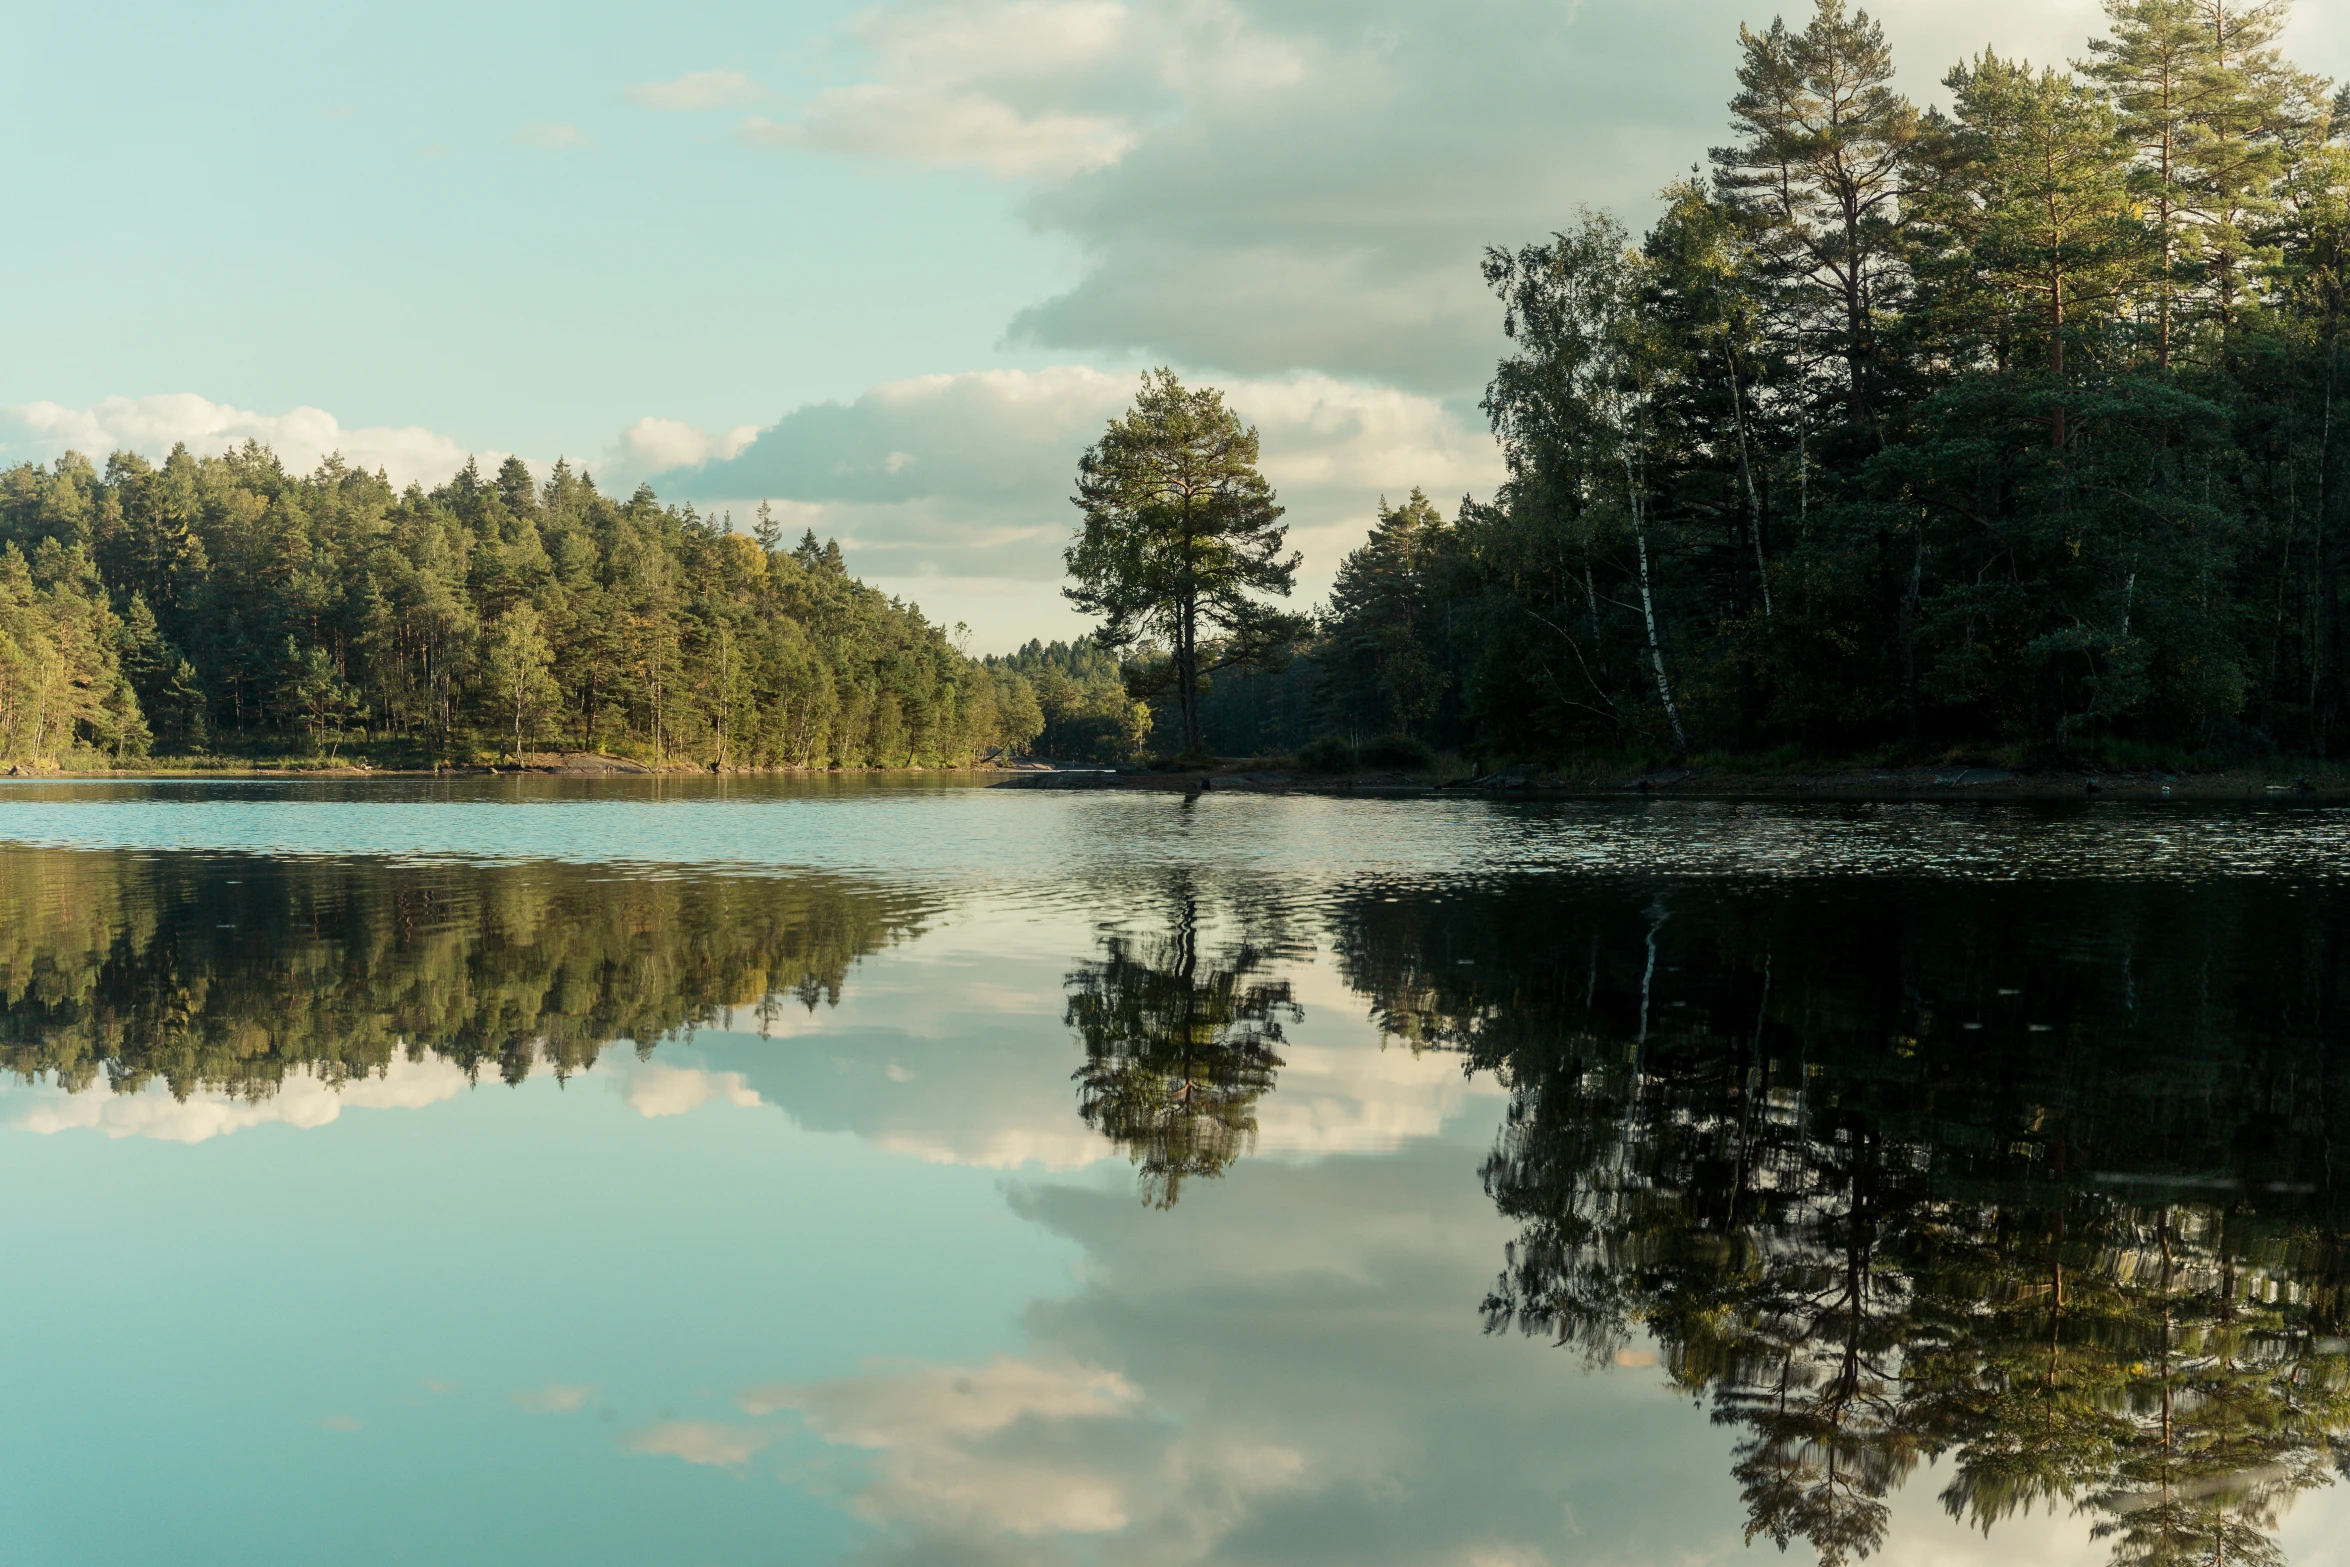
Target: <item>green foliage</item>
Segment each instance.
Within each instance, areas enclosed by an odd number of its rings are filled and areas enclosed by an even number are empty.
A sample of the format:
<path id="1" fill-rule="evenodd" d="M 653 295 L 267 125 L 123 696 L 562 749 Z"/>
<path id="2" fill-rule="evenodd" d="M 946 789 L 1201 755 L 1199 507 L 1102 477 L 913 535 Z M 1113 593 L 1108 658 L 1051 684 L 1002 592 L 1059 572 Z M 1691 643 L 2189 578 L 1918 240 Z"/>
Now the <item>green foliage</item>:
<path id="1" fill-rule="evenodd" d="M 859 958 L 919 929 L 928 911 L 920 900 L 831 878 L 666 877 L 622 879 L 574 866 L 404 868 L 382 863 L 99 856 L 0 847 L 0 1071 L 129 1093 L 158 1080 L 181 1098 L 202 1088 L 262 1098 L 303 1072 L 333 1083 L 380 1073 L 395 1059 L 439 1058 L 516 1083 L 541 1066 L 561 1075 L 593 1066 L 607 1043 L 626 1038 L 643 1049 L 726 1010 L 837 1003 L 846 972 Z"/>
<path id="2" fill-rule="evenodd" d="M 651 762 L 726 767 L 959 766 L 989 748 L 1021 750 L 1041 724 L 1033 698 L 966 657 L 915 609 L 848 578 L 838 547 L 807 537 L 786 551 L 769 512 L 756 539 L 733 533 L 725 520 L 660 505 L 648 489 L 617 503 L 561 462 L 541 485 L 516 458 L 486 480 L 472 464 L 437 489 L 401 491 L 332 457 L 309 477 L 288 475 L 265 449 L 252 446 L 202 460 L 179 448 L 160 466 L 118 452 L 100 473 L 78 456 L 0 471 L 0 758 L 133 759 L 154 739 L 169 753 L 276 751 L 295 741 L 315 756 L 354 743 L 400 759 L 447 760 L 566 747 L 610 751 Z"/>
<path id="3" fill-rule="evenodd" d="M 1019 747 L 1056 760 L 1104 764 L 1130 762 L 1140 755 L 1153 726 L 1150 706 L 1130 695 L 1120 660 L 1089 641 L 1045 643 L 1033 640 L 1008 657 L 991 656 L 984 662 L 1009 693 L 1004 700 L 1022 714 L 1021 723 L 1028 727 Z"/>
<path id="4" fill-rule="evenodd" d="M 145 755 L 150 736 L 138 699 L 121 669 L 119 646 L 123 631 L 82 542 L 63 546 L 55 536 L 39 539 L 28 556 L 15 537 L 0 538 L 0 761 L 52 758 L 128 760 Z"/>
<path id="5" fill-rule="evenodd" d="M 1724 1427 L 1750 1538 L 1812 1545 L 1823 1563 L 1856 1562 L 1884 1546 L 1891 1492 L 1933 1463 L 1944 1509 L 1980 1530 L 2041 1507 L 2082 1513 L 2116 1564 L 2281 1561 L 2273 1531 L 2295 1495 L 2331 1480 L 2350 1427 L 2350 1274 L 2331 1133 L 2350 1093 L 2330 1021 L 2307 998 L 2334 995 L 2347 910 L 2338 897 L 2281 906 L 2261 889 L 2107 883 L 1954 889 L 1802 880 L 1773 892 L 1526 876 L 1473 899 L 1383 884 L 1348 895 L 1333 911 L 1332 946 L 1384 1032 L 1416 1049 L 1454 1049 L 1512 1096 L 1482 1176 L 1498 1212 L 1520 1228 L 1485 1303 L 1489 1327 L 1542 1335 L 1600 1365 L 1652 1344 L 1666 1377 Z"/>
<path id="6" fill-rule="evenodd" d="M 1252 1145 L 1256 1134 L 1255 1105 L 1274 1085 L 1281 1062 L 1282 1023 L 1303 1017 L 1289 983 L 1263 974 L 1272 952 L 1246 939 L 1219 950 L 1206 948 L 1197 896 L 1180 882 L 1171 891 L 1172 913 L 1165 936 L 1145 942 L 1117 934 L 1103 939 L 1104 955 L 1068 975 L 1066 1021 L 1083 1042 L 1086 1058 L 1075 1074 L 1084 1122 L 1128 1153 L 1138 1169 L 1141 1198 L 1156 1209 L 1174 1207 L 1188 1178 L 1215 1178 Z"/>
<path id="7" fill-rule="evenodd" d="M 1383 498 L 1369 541 L 1343 561 L 1334 584 L 1317 653 L 1323 667 L 1317 693 L 1325 708 L 1351 725 L 1409 734 L 1427 729 L 1447 691 L 1446 672 L 1430 653 L 1430 618 L 1436 594 L 1434 571 L 1443 528 L 1441 513 L 1415 488 L 1403 505 L 1390 508 Z"/>
<path id="8" fill-rule="evenodd" d="M 1323 735 L 1300 747 L 1296 757 L 1297 766 L 1306 771 L 1320 773 L 1338 773 L 1351 770 L 1357 763 L 1357 754 L 1354 747 L 1341 737 L 1334 735 Z"/>
<path id="9" fill-rule="evenodd" d="M 1290 593 L 1300 556 L 1283 553 L 1286 535 L 1272 489 L 1257 471 L 1257 431 L 1241 424 L 1214 388 L 1187 390 L 1168 369 L 1147 373 L 1135 403 L 1081 458 L 1074 502 L 1084 514 L 1082 531 L 1066 553 L 1071 603 L 1104 621 L 1093 642 L 1109 651 L 1151 642 L 1165 649 L 1165 661 L 1139 665 L 1140 697 L 1171 687 L 1182 722 L 1182 751 L 1191 755 L 1205 750 L 1200 713 L 1203 678 L 1219 668 L 1263 667 L 1277 660 L 1300 626 L 1263 601 Z"/>
<path id="10" fill-rule="evenodd" d="M 2220 0 L 2117 0 L 2084 72 L 2033 68 L 1988 51 L 1949 72 L 1950 110 L 1919 112 L 1891 89 L 1891 49 L 1873 21 L 1821 0 L 1806 26 L 1742 32 L 1730 147 L 1714 151 L 1712 183 L 1681 181 L 1638 243 L 1600 213 L 1485 262 L 1510 344 L 1484 400 L 1508 468 L 1491 502 L 1381 510 L 1370 540 L 1347 560 L 1313 646 L 1324 724 L 1353 739 L 1394 729 L 1467 754 L 1549 757 L 1594 750 L 1938 754 L 1994 746 L 2021 760 L 2098 754 L 2116 744 L 2219 757 L 2337 750 L 2350 701 L 2350 475 L 2338 407 L 2350 308 L 2350 124 L 2275 51 L 2283 6 Z"/>

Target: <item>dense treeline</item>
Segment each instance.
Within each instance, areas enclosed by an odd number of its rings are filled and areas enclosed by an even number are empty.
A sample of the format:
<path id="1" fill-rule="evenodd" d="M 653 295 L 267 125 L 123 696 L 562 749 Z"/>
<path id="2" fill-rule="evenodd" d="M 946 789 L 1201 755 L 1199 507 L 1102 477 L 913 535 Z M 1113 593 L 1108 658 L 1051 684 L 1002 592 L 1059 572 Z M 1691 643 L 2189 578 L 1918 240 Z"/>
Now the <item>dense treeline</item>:
<path id="1" fill-rule="evenodd" d="M 117 452 L 100 472 L 80 456 L 0 472 L 0 759 L 99 755 L 111 759 L 290 746 L 326 753 L 355 742 L 396 757 L 437 760 L 565 746 L 716 768 L 960 766 L 992 747 L 1020 748 L 1040 723 L 1023 683 L 971 661 L 916 609 L 849 578 L 837 547 L 806 536 L 789 550 L 765 508 L 752 536 L 733 532 L 724 520 L 661 505 L 647 488 L 616 502 L 561 462 L 541 484 L 514 458 L 486 480 L 473 464 L 429 493 L 328 461 L 310 476 L 288 475 L 266 449 L 196 459 L 181 448 L 159 465 Z"/>
<path id="2" fill-rule="evenodd" d="M 1536 756 L 1587 747 L 1733 748 L 2006 745 L 2021 753 L 2153 745 L 2176 749 L 2340 751 L 2350 706 L 2350 526 L 2341 344 L 2350 316 L 2350 104 L 2278 54 L 2282 0 L 2107 0 L 2111 29 L 2069 70 L 1982 54 L 1947 73 L 1951 108 L 1921 110 L 1891 89 L 1892 53 L 1874 21 L 1822 0 L 1808 25 L 1742 32 L 1730 143 L 1665 195 L 1664 213 L 1638 242 L 1603 214 L 1484 263 L 1511 344 L 1483 402 L 1508 463 L 1501 490 L 1446 517 L 1419 495 L 1382 510 L 1371 540 L 1346 562 L 1312 651 L 1324 724 L 1357 737 L 1397 731 L 1484 753 Z"/>
<path id="3" fill-rule="evenodd" d="M 1009 656 L 990 656 L 985 662 L 1003 683 L 1007 713 L 1018 716 L 1022 732 L 1033 735 L 1037 753 L 1057 760 L 1091 762 L 1123 762 L 1140 755 L 1151 735 L 1153 714 L 1149 705 L 1129 693 L 1121 659 L 1086 639 L 1046 643 L 1033 639 Z"/>

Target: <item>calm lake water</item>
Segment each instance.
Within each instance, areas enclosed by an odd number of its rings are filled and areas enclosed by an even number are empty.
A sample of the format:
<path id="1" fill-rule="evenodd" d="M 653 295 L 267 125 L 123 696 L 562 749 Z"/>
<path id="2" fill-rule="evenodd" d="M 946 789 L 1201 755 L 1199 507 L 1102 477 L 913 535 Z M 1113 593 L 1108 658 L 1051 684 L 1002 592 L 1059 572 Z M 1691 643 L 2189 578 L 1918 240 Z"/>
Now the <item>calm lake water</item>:
<path id="1" fill-rule="evenodd" d="M 1900 1564 L 2350 1562 L 2350 1145 L 2350 811 L 2277 808 L 1516 804 L 992 791 L 937 782 L 0 783 L 0 1463 L 0 1563 L 1421 1564 L 1452 1567 L 1870 1560 Z"/>

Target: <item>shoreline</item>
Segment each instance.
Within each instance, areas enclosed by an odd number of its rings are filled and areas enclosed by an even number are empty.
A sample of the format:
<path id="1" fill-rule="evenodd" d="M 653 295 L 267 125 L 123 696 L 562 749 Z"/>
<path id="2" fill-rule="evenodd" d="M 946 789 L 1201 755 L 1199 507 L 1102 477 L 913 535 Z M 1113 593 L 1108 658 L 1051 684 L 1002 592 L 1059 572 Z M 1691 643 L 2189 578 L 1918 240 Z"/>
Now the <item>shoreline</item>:
<path id="1" fill-rule="evenodd" d="M 11 766 L 0 777 L 9 781 L 201 780 L 324 780 L 531 777 L 576 779 L 789 777 L 834 779 L 931 775 L 989 779 L 982 787 L 1055 791 L 1119 790 L 1192 794 L 1213 792 L 1407 799 L 1649 799 L 1870 802 L 1971 800 L 2021 803 L 2116 799 L 2350 804 L 2350 779 L 2251 768 L 2208 773 L 2172 773 L 2149 769 L 2118 772 L 2016 770 L 1975 767 L 1854 768 L 1784 773 L 1666 768 L 1637 773 L 1563 772 L 1520 766 L 1481 776 L 1444 782 L 1388 769 L 1320 775 L 1275 767 L 1234 765 L 1172 770 L 988 763 L 959 768 L 713 768 L 706 764 L 671 762 L 657 765 L 590 753 L 566 753 L 509 765 L 468 764 L 433 767 L 378 767 L 355 763 L 182 766 L 98 769 Z"/>
<path id="2" fill-rule="evenodd" d="M 1056 771 L 1012 775 L 988 787 L 1057 790 L 1113 789 L 1170 792 L 1290 793 L 1396 799 L 1647 799 L 1888 802 L 1926 800 L 2032 803 L 2116 799 L 2338 804 L 2350 802 L 2350 783 L 2255 771 L 2196 774 L 2159 773 L 2017 772 L 2003 769 L 1948 768 L 1862 769 L 1780 774 L 1663 769 L 1639 774 L 1567 774 L 1520 768 L 1446 784 L 1394 772 L 1362 772 L 1321 776 L 1267 769 L 1194 769 L 1177 772 Z"/>

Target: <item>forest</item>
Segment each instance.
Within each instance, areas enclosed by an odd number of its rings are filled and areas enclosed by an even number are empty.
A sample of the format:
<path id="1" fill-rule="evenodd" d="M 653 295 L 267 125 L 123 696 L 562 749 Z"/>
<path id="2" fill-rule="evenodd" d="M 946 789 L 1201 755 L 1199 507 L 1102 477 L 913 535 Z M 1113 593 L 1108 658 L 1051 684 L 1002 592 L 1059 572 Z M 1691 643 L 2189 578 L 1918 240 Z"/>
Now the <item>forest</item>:
<path id="1" fill-rule="evenodd" d="M 2350 304 L 2350 98 L 2281 54 L 2285 0 L 2106 0 L 2110 28 L 2068 65 L 1981 54 L 1945 72 L 1946 108 L 1904 97 L 1882 26 L 1838 0 L 1818 0 L 1808 20 L 1741 29 L 1725 139 L 1666 190 L 1645 234 L 1600 211 L 1483 258 L 1505 349 L 1482 400 L 1507 468 L 1488 498 L 1390 497 L 1313 614 L 1278 611 L 1297 569 L 1249 427 L 1163 370 L 1079 463 L 1069 597 L 1102 622 L 1093 635 L 974 661 L 917 610 L 851 580 L 836 547 L 662 504 L 645 488 L 620 503 L 560 462 L 541 482 L 518 461 L 406 491 L 335 461 L 292 477 L 265 450 L 24 465 L 0 473 L 0 759 L 345 753 L 421 765 L 575 748 L 697 768 L 952 766 L 998 751 L 1096 763 L 1184 753 L 1543 761 L 1578 754 L 2216 762 L 2338 754 L 2350 708 L 2350 519 L 2336 405 Z M 1180 505 L 1162 482 L 1185 452 Z"/>
<path id="2" fill-rule="evenodd" d="M 328 461 L 308 477 L 289 475 L 269 451 L 254 445 L 202 459 L 178 448 L 160 466 L 118 451 L 101 471 L 79 456 L 0 471 L 0 760 L 63 759 L 86 765 L 197 755 L 329 757 L 355 752 L 403 766 L 488 760 L 566 749 L 606 752 L 659 767 L 960 767 L 991 750 L 1024 748 L 1043 723 L 1024 677 L 974 661 L 915 608 L 850 578 L 838 547 L 806 535 L 789 548 L 766 506 L 752 531 L 660 503 L 646 487 L 618 503 L 560 461 L 541 483 L 515 458 L 486 479 L 473 463 L 430 492 Z"/>
<path id="3" fill-rule="evenodd" d="M 1586 211 L 1545 240 L 1489 251 L 1483 264 L 1509 344 L 1483 400 L 1508 468 L 1497 494 L 1444 512 L 1417 493 L 1384 505 L 1304 647 L 1318 725 L 1352 741 L 1393 732 L 1492 758 L 1585 750 L 1842 752 L 2003 748 L 2009 755 L 2338 753 L 2350 713 L 2350 514 L 2346 512 L 2340 344 L 2350 317 L 2350 100 L 2279 53 L 2284 0 L 2106 0 L 2111 27 L 2069 67 L 1982 54 L 1947 71 L 1948 108 L 1921 108 L 1894 89 L 1892 46 L 1868 15 L 1822 0 L 1805 25 L 1743 29 L 1727 140 L 1663 194 L 1661 216 L 1636 240 L 1613 216 Z"/>

